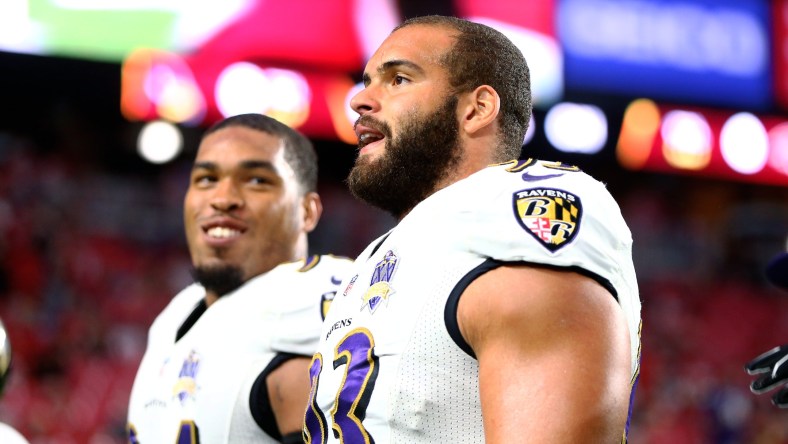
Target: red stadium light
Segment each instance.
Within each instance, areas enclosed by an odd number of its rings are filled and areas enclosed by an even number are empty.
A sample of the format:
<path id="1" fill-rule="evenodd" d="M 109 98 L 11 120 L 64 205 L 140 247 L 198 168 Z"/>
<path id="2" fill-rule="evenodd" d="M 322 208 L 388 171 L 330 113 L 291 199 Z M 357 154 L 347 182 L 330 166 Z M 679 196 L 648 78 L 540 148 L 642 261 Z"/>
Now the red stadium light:
<path id="1" fill-rule="evenodd" d="M 127 119 L 144 121 L 160 119 L 176 123 L 208 125 L 227 116 L 247 112 L 257 112 L 274 117 L 312 137 L 342 140 L 347 143 L 356 143 L 356 137 L 352 129 L 354 118 L 345 111 L 354 82 L 346 74 L 268 65 L 251 61 L 241 61 L 225 64 L 201 58 L 191 59 L 160 51 L 145 50 L 132 53 L 122 66 L 121 111 Z"/>
<path id="2" fill-rule="evenodd" d="M 788 120 L 772 117 L 695 108 L 659 105 L 648 99 L 638 99 L 630 104 L 625 113 L 617 147 L 617 154 L 620 164 L 628 169 L 690 174 L 741 181 L 777 185 L 788 185 Z"/>
<path id="3" fill-rule="evenodd" d="M 195 124 L 201 122 L 206 112 L 205 98 L 198 87 L 191 69 L 180 56 L 163 51 L 146 49 L 132 52 L 123 63 L 121 73 L 121 113 L 127 119 L 133 121 L 142 121 L 162 119 L 178 123 L 188 123 Z"/>

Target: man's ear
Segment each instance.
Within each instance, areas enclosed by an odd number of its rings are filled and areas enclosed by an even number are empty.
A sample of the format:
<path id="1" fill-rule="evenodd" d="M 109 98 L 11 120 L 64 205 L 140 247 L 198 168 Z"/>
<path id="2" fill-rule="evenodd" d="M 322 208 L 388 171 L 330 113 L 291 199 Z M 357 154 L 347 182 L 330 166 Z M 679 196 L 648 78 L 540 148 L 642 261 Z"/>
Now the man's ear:
<path id="1" fill-rule="evenodd" d="M 461 129 L 462 127 L 466 133 L 473 135 L 479 131 L 492 126 L 500 111 L 500 97 L 495 89 L 488 85 L 481 85 L 474 90 L 463 97 Z"/>
<path id="2" fill-rule="evenodd" d="M 303 218 L 305 232 L 310 232 L 314 230 L 322 214 L 323 209 L 321 200 L 319 196 L 316 192 L 309 192 L 304 196 L 302 204 L 304 209 Z"/>

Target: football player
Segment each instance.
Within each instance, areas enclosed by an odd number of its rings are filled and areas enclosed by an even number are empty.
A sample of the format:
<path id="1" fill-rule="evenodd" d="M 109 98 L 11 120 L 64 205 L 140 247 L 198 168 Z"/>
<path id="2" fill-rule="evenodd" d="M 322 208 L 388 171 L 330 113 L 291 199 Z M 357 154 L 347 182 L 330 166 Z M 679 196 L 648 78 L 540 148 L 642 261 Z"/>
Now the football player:
<path id="1" fill-rule="evenodd" d="M 184 202 L 184 226 L 196 281 L 176 295 L 150 327 L 147 347 L 131 391 L 128 419 L 129 440 L 133 443 L 246 443 L 301 442 L 300 424 L 309 389 L 308 368 L 309 358 L 315 351 L 324 309 L 351 261 L 331 256 L 307 256 L 307 235 L 317 223 L 323 209 L 316 190 L 317 174 L 316 155 L 310 142 L 298 132 L 271 118 L 254 113 L 227 118 L 207 130 L 198 148 Z"/>
<path id="2" fill-rule="evenodd" d="M 12 356 L 12 351 L 9 337 L 1 319 L 0 321 L 0 395 L 1 395 L 10 375 Z M 16 430 L 9 425 L 4 423 L 0 423 L 0 443 L 7 444 L 28 444 L 28 441 Z"/>
<path id="3" fill-rule="evenodd" d="M 759 376 L 749 384 L 751 391 L 756 394 L 764 394 L 779 386 L 783 386 L 772 395 L 772 403 L 776 406 L 782 408 L 788 408 L 788 360 L 788 345 L 784 345 L 773 348 L 753 359 L 745 365 L 745 370 L 750 374 Z M 788 252 L 784 252 L 772 258 L 767 266 L 766 275 L 770 282 L 779 287 L 788 290 Z"/>
<path id="4" fill-rule="evenodd" d="M 332 303 L 311 368 L 312 388 L 304 422 L 304 440 L 310 443 L 403 443 L 620 442 L 626 439 L 629 409 L 639 370 L 640 301 L 631 254 L 632 238 L 619 208 L 605 186 L 571 165 L 529 159 L 518 160 L 531 112 L 529 72 L 521 51 L 501 33 L 487 26 L 449 17 L 427 16 L 406 21 L 390 34 L 365 66 L 364 89 L 350 100 L 353 108 L 360 116 L 355 125 L 360 153 L 347 181 L 354 196 L 392 213 L 400 222 L 361 253 Z"/>

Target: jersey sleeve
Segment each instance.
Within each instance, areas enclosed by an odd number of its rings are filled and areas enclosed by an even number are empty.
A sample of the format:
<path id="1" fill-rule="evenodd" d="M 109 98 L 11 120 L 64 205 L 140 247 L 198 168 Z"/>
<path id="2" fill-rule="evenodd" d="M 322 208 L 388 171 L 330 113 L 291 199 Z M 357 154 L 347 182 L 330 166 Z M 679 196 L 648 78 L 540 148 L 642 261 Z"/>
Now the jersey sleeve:
<path id="1" fill-rule="evenodd" d="M 275 334 L 272 340 L 271 347 L 275 352 L 302 355 L 311 357 L 316 351 L 323 320 L 340 284 L 350 269 L 352 263 L 349 259 L 326 255 L 321 255 L 309 260 L 301 267 L 291 272 L 289 279 L 280 286 L 282 291 L 277 297 L 287 299 L 276 321 Z"/>
<path id="2" fill-rule="evenodd" d="M 558 163 L 538 161 L 520 161 L 520 163 L 489 168 L 483 172 L 491 186 L 475 187 L 476 197 L 470 201 L 476 202 L 482 211 L 467 211 L 473 229 L 469 230 L 469 247 L 474 253 L 503 262 L 522 262 L 569 269 L 588 275 L 602 284 L 616 296 L 637 293 L 634 283 L 634 270 L 631 259 L 632 237 L 617 204 L 604 185 L 576 168 Z"/>
<path id="3" fill-rule="evenodd" d="M 503 262 L 527 263 L 578 272 L 599 282 L 615 297 L 625 316 L 629 329 L 633 375 L 638 371 L 639 357 L 641 304 L 632 257 L 632 237 L 617 203 L 602 183 L 575 168 L 561 164 L 538 161 L 520 161 L 513 164 L 488 168 L 481 172 L 481 182 L 467 184 L 465 193 L 469 198 L 457 204 L 467 206 L 457 214 L 465 221 L 460 224 L 472 227 L 460 235 L 467 240 L 470 251 L 477 255 Z M 473 211 L 467 202 L 477 206 L 480 211 Z"/>
<path id="4" fill-rule="evenodd" d="M 30 444 L 23 435 L 8 425 L 0 422 L 0 442 L 7 444 Z"/>

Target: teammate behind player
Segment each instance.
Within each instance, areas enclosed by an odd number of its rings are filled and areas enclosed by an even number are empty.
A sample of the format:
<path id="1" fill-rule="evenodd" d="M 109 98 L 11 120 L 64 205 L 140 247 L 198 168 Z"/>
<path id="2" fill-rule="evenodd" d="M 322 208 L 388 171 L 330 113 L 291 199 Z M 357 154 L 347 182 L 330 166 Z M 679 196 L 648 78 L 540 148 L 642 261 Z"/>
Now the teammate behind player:
<path id="1" fill-rule="evenodd" d="M 12 356 L 12 351 L 10 341 L 2 321 L 0 319 L 0 396 L 2 396 L 4 389 L 10 375 Z M 7 444 L 28 444 L 28 441 L 16 430 L 7 424 L 0 422 L 0 443 Z"/>
<path id="2" fill-rule="evenodd" d="M 751 375 L 757 375 L 756 379 L 751 382 L 750 389 L 754 394 L 763 394 L 780 387 L 772 396 L 772 403 L 779 408 L 788 408 L 788 343 L 774 348 L 754 358 L 745 365 L 745 370 Z M 766 275 L 769 281 L 778 287 L 788 290 L 788 252 L 784 252 L 771 259 L 766 269 Z"/>
<path id="3" fill-rule="evenodd" d="M 178 293 L 150 327 L 147 349 L 132 387 L 129 411 L 129 438 L 131 443 L 243 443 L 300 442 L 301 417 L 309 389 L 308 370 L 309 358 L 315 351 L 322 318 L 322 300 L 330 298 L 351 261 L 328 256 L 307 256 L 307 235 L 316 225 L 323 209 L 316 191 L 317 175 L 316 155 L 310 142 L 302 135 L 273 119 L 256 113 L 227 118 L 207 130 L 198 149 L 184 203 L 185 232 L 197 282 Z"/>
<path id="4" fill-rule="evenodd" d="M 378 239 L 358 257 L 332 304 L 311 369 L 312 393 L 305 417 L 304 438 L 309 443 L 544 443 L 610 443 L 625 440 L 630 399 L 639 369 L 640 303 L 631 255 L 631 234 L 606 186 L 569 165 L 534 160 L 506 161 L 519 156 L 531 109 L 528 68 L 519 50 L 500 33 L 488 27 L 451 17 L 419 17 L 396 28 L 368 61 L 364 74 L 364 88 L 350 102 L 360 116 L 355 127 L 361 150 L 347 182 L 356 196 L 399 217 L 398 226 Z"/>

